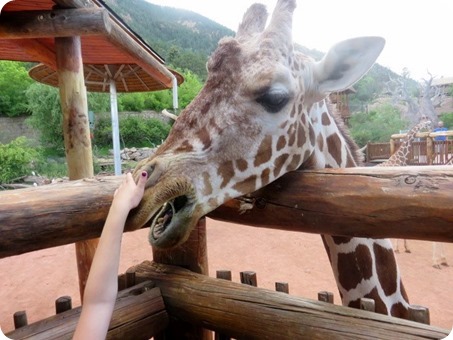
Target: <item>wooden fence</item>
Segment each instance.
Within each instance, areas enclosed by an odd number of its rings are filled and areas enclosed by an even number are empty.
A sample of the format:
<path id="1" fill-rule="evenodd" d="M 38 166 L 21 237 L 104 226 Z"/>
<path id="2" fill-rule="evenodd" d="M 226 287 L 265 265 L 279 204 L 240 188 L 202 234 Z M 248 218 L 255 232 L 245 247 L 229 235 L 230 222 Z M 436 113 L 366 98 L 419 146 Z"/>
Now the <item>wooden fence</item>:
<path id="1" fill-rule="evenodd" d="M 292 339 L 297 338 L 331 338 L 440 339 L 447 336 L 447 330 L 414 322 L 288 295 L 202 275 L 207 265 L 205 228 L 200 222 L 185 246 L 170 252 L 153 252 L 154 263 L 146 261 L 126 272 L 130 282 L 145 285 L 152 293 L 148 296 L 143 286 L 133 287 L 120 294 L 114 316 L 108 338 L 137 339 L 161 338 L 164 328 L 167 338 L 211 338 L 211 330 L 227 337 Z M 424 167 L 327 169 L 320 171 L 293 172 L 248 197 L 233 200 L 213 212 L 210 217 L 233 222 L 289 230 L 373 237 L 400 237 L 453 242 L 453 172 L 449 166 Z M 111 202 L 112 194 L 122 177 L 107 177 L 32 188 L 0 192 L 0 256 L 4 257 L 99 236 Z M 81 308 L 77 308 L 8 333 L 11 338 L 56 339 L 71 338 Z M 343 221 L 352 225 L 349 229 L 340 223 L 327 223 L 337 214 L 344 215 Z M 304 215 L 300 227 L 294 226 L 294 216 Z M 249 208 L 241 215 L 236 208 L 245 204 Z M 143 314 L 129 312 L 135 308 L 142 310 Z M 176 264 L 192 270 L 182 269 L 168 264 Z M 313 209 L 314 205 L 326 209 Z M 353 212 L 347 213 L 353 204 Z"/>
<path id="2" fill-rule="evenodd" d="M 452 130 L 441 133 L 432 133 L 424 132 L 416 134 L 416 138 L 412 143 L 411 149 L 407 158 L 408 165 L 444 165 L 453 159 L 453 140 L 449 140 L 448 136 L 453 136 L 453 130 Z M 366 147 L 365 158 L 367 163 L 371 164 L 375 163 L 376 164 L 386 161 L 399 147 L 403 138 L 407 135 L 405 134 L 395 134 L 391 136 L 390 142 L 384 143 L 368 143 Z M 447 136 L 447 141 L 442 141 L 436 140 L 434 139 L 441 135 Z"/>

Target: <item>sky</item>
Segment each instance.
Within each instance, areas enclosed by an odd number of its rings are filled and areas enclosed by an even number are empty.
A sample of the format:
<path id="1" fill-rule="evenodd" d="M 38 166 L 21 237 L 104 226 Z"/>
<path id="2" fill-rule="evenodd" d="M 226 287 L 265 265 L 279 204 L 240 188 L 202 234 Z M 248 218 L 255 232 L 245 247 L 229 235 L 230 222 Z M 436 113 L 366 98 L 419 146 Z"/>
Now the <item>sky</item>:
<path id="1" fill-rule="evenodd" d="M 412 78 L 418 81 L 430 78 L 429 72 L 434 78 L 453 77 L 453 0 L 305 0 L 298 2 L 293 18 L 293 40 L 303 46 L 325 52 L 334 44 L 345 39 L 361 36 L 376 35 L 386 39 L 386 45 L 377 62 L 400 75 L 406 67 Z M 236 31 L 244 13 L 251 4 L 258 2 L 265 4 L 270 13 L 275 8 L 276 0 L 243 0 L 239 1 L 197 0 L 146 0 L 150 2 L 159 5 L 191 10 Z"/>

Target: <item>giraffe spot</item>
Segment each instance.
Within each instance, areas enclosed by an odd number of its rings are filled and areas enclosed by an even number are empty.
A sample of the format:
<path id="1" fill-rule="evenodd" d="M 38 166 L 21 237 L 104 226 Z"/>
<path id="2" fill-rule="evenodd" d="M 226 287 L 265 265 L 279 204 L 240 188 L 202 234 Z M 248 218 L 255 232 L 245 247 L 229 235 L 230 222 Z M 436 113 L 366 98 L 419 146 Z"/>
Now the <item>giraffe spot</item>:
<path id="1" fill-rule="evenodd" d="M 286 120 L 280 125 L 280 129 L 285 129 L 288 124 L 288 120 Z"/>
<path id="2" fill-rule="evenodd" d="M 285 147 L 286 145 L 286 137 L 284 136 L 280 136 L 277 141 L 276 150 L 279 151 Z"/>
<path id="3" fill-rule="evenodd" d="M 281 173 L 283 166 L 288 158 L 290 156 L 286 153 L 284 154 L 283 154 L 278 157 L 277 158 L 274 163 L 274 177 L 278 177 Z"/>
<path id="4" fill-rule="evenodd" d="M 406 307 L 401 303 L 397 303 L 391 306 L 391 315 L 395 317 L 406 319 L 408 318 L 408 311 Z"/>
<path id="5" fill-rule="evenodd" d="M 339 166 L 341 163 L 341 146 L 342 144 L 340 139 L 338 135 L 337 134 L 333 134 L 328 137 L 327 138 L 326 143 L 327 141 L 327 146 L 328 152 L 337 163 Z"/>
<path id="6" fill-rule="evenodd" d="M 202 176 L 204 185 L 203 195 L 207 195 L 205 196 L 212 194 L 213 190 L 211 183 L 209 174 L 207 172 L 203 172 Z"/>
<path id="7" fill-rule="evenodd" d="M 321 119 L 322 125 L 327 126 L 329 126 L 331 123 L 331 121 L 327 112 L 323 111 Z"/>
<path id="8" fill-rule="evenodd" d="M 197 136 L 198 138 L 204 146 L 204 150 L 208 149 L 211 145 L 212 142 L 209 131 L 205 128 L 207 127 L 203 127 L 197 132 Z"/>
<path id="9" fill-rule="evenodd" d="M 294 105 L 291 110 L 290 117 L 293 118 L 296 114 L 296 110 Z"/>
<path id="10" fill-rule="evenodd" d="M 309 133 L 310 145 L 315 145 L 315 135 L 313 129 L 309 129 Z"/>
<path id="11" fill-rule="evenodd" d="M 377 288 L 373 288 L 370 293 L 369 293 L 363 296 L 366 298 L 374 299 L 375 303 L 375 311 L 379 313 L 388 315 L 388 311 L 386 306 L 384 302 L 382 300 L 377 291 Z M 359 309 L 360 307 L 360 299 L 355 300 L 351 301 L 348 304 L 349 307 L 351 307 Z"/>
<path id="12" fill-rule="evenodd" d="M 297 131 L 297 144 L 298 148 L 301 148 L 304 144 L 305 146 L 306 140 L 305 129 L 304 129 L 302 124 L 299 124 Z"/>
<path id="13" fill-rule="evenodd" d="M 291 124 L 288 130 L 288 137 L 289 135 L 288 144 L 289 146 L 293 146 L 295 144 L 296 140 L 296 132 L 295 124 Z"/>
<path id="14" fill-rule="evenodd" d="M 247 169 L 248 165 L 247 161 L 243 159 L 238 159 L 240 160 L 236 160 L 236 165 L 239 171 L 243 172 L 244 171 Z"/>
<path id="15" fill-rule="evenodd" d="M 272 136 L 269 135 L 264 138 L 260 145 L 254 162 L 254 166 L 257 167 L 264 163 L 268 162 L 271 158 L 272 154 Z"/>
<path id="16" fill-rule="evenodd" d="M 233 178 L 234 174 L 234 169 L 233 162 L 231 161 L 227 161 L 220 165 L 218 172 L 218 176 L 222 177 L 222 182 L 220 188 L 224 188 L 230 181 Z"/>
<path id="17" fill-rule="evenodd" d="M 323 150 L 324 146 L 324 139 L 322 135 L 323 134 L 318 134 L 317 141 L 318 148 L 321 150 Z"/>
<path id="18" fill-rule="evenodd" d="M 376 261 L 376 269 L 379 281 L 381 284 L 384 291 L 387 296 L 392 294 L 397 291 L 397 267 L 394 255 L 392 249 L 388 249 L 381 246 L 375 243 L 373 246 L 373 250 L 375 255 Z"/>
<path id="19" fill-rule="evenodd" d="M 269 184 L 270 180 L 270 169 L 266 168 L 262 173 L 261 176 L 262 186 Z"/>
<path id="20" fill-rule="evenodd" d="M 255 175 L 251 175 L 253 176 L 250 176 L 244 180 L 235 184 L 233 187 L 233 189 L 243 194 L 251 191 L 256 188 L 256 182 L 257 176 Z"/>
<path id="21" fill-rule="evenodd" d="M 300 154 L 296 154 L 294 155 L 293 155 L 290 163 L 288 167 L 289 170 L 293 170 L 297 169 L 297 168 L 301 162 L 301 156 Z"/>
<path id="22" fill-rule="evenodd" d="M 372 275 L 372 259 L 371 254 L 369 248 L 363 245 L 358 245 L 354 252 L 346 253 L 342 253 L 338 254 L 338 266 L 339 280 L 341 285 L 345 290 L 349 290 L 354 288 L 364 279 L 370 279 Z"/>
<path id="23" fill-rule="evenodd" d="M 177 148 L 176 148 L 175 152 L 189 152 L 193 151 L 193 147 L 189 141 L 188 140 L 184 140 L 181 145 Z"/>

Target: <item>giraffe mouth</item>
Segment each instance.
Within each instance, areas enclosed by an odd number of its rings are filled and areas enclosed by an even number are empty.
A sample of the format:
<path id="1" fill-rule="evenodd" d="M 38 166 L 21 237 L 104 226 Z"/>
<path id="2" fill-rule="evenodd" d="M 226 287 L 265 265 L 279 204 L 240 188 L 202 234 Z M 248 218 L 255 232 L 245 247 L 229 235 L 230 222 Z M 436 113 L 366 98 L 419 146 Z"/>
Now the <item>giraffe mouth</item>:
<path id="1" fill-rule="evenodd" d="M 156 201 L 150 202 L 150 206 L 154 212 L 145 224 L 148 224 L 150 228 L 149 235 L 149 241 L 151 245 L 157 248 L 171 248 L 179 245 L 186 241 L 190 233 L 200 216 L 196 215 L 197 202 L 194 188 L 188 179 L 180 179 L 173 181 L 164 187 L 160 187 L 159 193 L 154 192 L 151 196 L 157 198 Z"/>
<path id="2" fill-rule="evenodd" d="M 151 220 L 150 233 L 150 240 L 153 240 L 155 243 L 161 237 L 162 237 L 172 224 L 173 218 L 178 216 L 178 215 L 186 206 L 188 202 L 187 196 L 183 195 L 175 198 L 164 203 L 158 210 Z"/>

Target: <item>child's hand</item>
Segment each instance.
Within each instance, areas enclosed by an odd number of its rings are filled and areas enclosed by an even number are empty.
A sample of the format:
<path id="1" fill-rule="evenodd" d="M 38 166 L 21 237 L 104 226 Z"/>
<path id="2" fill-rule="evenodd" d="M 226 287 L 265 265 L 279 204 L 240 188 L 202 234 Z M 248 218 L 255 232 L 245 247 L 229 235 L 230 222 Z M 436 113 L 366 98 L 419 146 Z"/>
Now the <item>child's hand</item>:
<path id="1" fill-rule="evenodd" d="M 127 173 L 126 177 L 119 187 L 116 190 L 114 194 L 114 199 L 112 204 L 119 204 L 126 207 L 130 210 L 138 206 L 143 196 L 146 182 L 147 178 L 147 173 L 143 170 L 137 184 L 135 182 L 133 178 L 131 173 Z"/>

